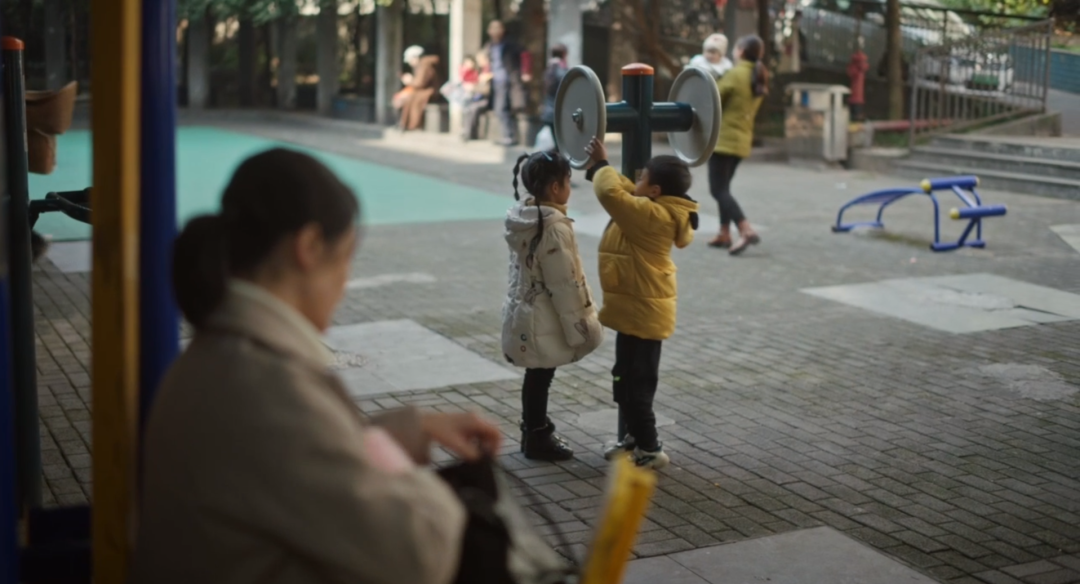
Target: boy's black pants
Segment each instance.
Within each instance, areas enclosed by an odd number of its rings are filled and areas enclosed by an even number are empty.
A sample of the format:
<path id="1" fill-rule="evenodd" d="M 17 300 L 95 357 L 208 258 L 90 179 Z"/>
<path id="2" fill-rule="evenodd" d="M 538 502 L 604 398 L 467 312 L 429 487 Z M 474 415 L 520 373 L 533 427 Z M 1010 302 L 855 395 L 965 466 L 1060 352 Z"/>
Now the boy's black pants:
<path id="1" fill-rule="evenodd" d="M 616 361 L 612 370 L 614 401 L 618 404 L 619 414 L 619 440 L 624 439 L 627 433 L 633 437 L 638 447 L 645 451 L 655 451 L 659 446 L 653 403 L 659 380 L 658 372 L 661 354 L 662 341 L 644 339 L 619 332 L 616 337 Z"/>

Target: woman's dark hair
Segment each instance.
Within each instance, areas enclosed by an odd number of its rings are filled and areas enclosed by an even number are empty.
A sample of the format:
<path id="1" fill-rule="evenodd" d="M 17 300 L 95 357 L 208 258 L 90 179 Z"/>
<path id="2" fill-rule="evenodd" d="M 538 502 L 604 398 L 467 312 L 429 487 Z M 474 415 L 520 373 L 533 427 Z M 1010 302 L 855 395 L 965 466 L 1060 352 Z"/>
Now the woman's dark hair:
<path id="1" fill-rule="evenodd" d="M 756 97 L 765 96 L 768 92 L 768 71 L 763 61 L 765 45 L 761 38 L 755 35 L 748 35 L 740 39 L 737 44 L 737 48 L 741 53 L 741 59 L 754 63 L 753 75 L 751 81 L 752 94 Z"/>
<path id="2" fill-rule="evenodd" d="M 530 253 L 534 251 L 539 242 L 543 232 L 543 215 L 539 208 L 541 201 L 545 200 L 551 184 L 570 178 L 571 170 L 569 160 L 558 152 L 554 151 L 539 151 L 532 154 L 524 154 L 519 157 L 513 171 L 513 183 L 515 200 L 521 200 L 518 189 L 519 183 L 519 176 L 526 190 L 534 199 L 538 208 L 538 229 L 536 235 L 531 242 Z"/>
<path id="3" fill-rule="evenodd" d="M 560 43 L 554 45 L 551 49 L 551 56 L 554 58 L 565 59 L 568 53 L 567 45 Z"/>
<path id="4" fill-rule="evenodd" d="M 359 203 L 350 188 L 344 184 L 323 164 L 307 154 L 280 148 L 275 148 L 250 157 L 237 168 L 223 194 L 220 213 L 203 215 L 189 221 L 175 242 L 173 252 L 173 287 L 179 307 L 185 318 L 198 329 L 225 298 L 228 280 L 234 276 L 251 274 L 283 239 L 310 224 L 317 224 L 327 241 L 336 241 L 356 225 L 359 215 Z"/>

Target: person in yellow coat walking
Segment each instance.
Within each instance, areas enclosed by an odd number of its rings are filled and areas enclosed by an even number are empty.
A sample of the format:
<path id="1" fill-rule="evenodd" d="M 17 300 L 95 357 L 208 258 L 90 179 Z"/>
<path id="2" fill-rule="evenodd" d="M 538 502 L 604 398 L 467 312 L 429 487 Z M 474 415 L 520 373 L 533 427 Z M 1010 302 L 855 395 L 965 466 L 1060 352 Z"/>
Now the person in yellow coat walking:
<path id="1" fill-rule="evenodd" d="M 708 163 L 710 192 L 719 205 L 720 217 L 720 234 L 708 244 L 713 247 L 730 248 L 730 255 L 738 255 L 750 246 L 760 242 L 760 237 L 752 228 L 731 192 L 730 184 L 739 163 L 751 154 L 755 117 L 767 91 L 768 73 L 762 61 L 764 44 L 758 36 L 750 35 L 739 40 L 735 48 L 736 65 L 717 82 L 724 114 L 722 118 L 720 136 L 715 150 Z M 732 223 L 736 224 L 741 240 L 733 244 L 729 228 Z"/>
<path id="2" fill-rule="evenodd" d="M 684 248 L 690 244 L 698 224 L 698 204 L 686 194 L 692 184 L 688 165 L 673 156 L 657 156 L 648 161 L 636 185 L 608 165 L 606 148 L 595 139 L 588 149 L 593 165 L 586 178 L 593 181 L 597 198 L 611 218 L 599 246 L 599 266 L 603 303 L 599 317 L 603 325 L 616 331 L 616 361 L 612 371 L 614 400 L 619 410 L 618 443 L 604 454 L 609 459 L 631 451 L 636 465 L 656 469 L 664 467 L 670 461 L 658 439 L 653 402 L 658 383 L 658 372 L 662 342 L 673 334 L 676 323 L 676 267 L 671 258 L 671 247 Z"/>

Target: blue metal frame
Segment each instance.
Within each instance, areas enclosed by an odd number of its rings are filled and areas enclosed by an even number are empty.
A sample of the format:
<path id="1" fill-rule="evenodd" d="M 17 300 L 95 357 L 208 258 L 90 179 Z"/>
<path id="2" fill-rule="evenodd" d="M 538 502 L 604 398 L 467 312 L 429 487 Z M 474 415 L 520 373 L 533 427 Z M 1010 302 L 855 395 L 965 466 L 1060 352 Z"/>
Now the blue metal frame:
<path id="1" fill-rule="evenodd" d="M 981 198 L 975 189 L 978 182 L 977 178 L 972 176 L 959 176 L 957 177 L 944 177 L 924 180 L 920 187 L 887 189 L 872 192 L 855 198 L 842 206 L 838 212 L 836 224 L 831 227 L 834 233 L 848 232 L 858 227 L 884 228 L 882 217 L 885 209 L 893 203 L 910 195 L 924 195 L 929 197 L 933 205 L 934 219 L 934 240 L 929 247 L 936 252 L 949 251 L 965 247 L 982 248 L 986 246 L 982 236 L 982 221 L 984 217 L 1005 215 L 1005 208 L 1001 205 L 983 206 Z M 940 242 L 940 206 L 935 191 L 952 191 L 960 200 L 968 211 L 960 219 L 967 219 L 968 223 L 960 237 L 954 242 Z M 874 221 L 843 223 L 843 215 L 851 207 L 881 203 Z M 975 230 L 975 238 L 969 241 L 972 230 Z"/>
<path id="2" fill-rule="evenodd" d="M 175 0 L 144 0 L 142 15 L 143 26 L 141 80 L 141 116 L 140 291 L 140 428 L 144 425 L 158 385 L 166 370 L 179 352 L 179 315 L 173 299 L 171 284 L 171 251 L 177 228 L 176 205 L 176 127 L 177 112 L 175 78 Z"/>

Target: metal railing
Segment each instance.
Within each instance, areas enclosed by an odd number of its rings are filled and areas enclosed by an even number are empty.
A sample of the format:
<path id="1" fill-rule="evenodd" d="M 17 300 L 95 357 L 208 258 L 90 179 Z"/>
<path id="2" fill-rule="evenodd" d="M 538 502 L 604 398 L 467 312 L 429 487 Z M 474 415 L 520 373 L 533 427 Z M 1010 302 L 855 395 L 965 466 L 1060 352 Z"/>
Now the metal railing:
<path id="1" fill-rule="evenodd" d="M 870 77 L 883 77 L 886 42 L 884 3 L 876 0 L 815 0 L 808 5 L 798 8 L 802 11 L 801 33 L 806 65 L 822 69 L 844 71 L 856 46 L 856 38 L 861 35 L 864 39 L 864 50 L 871 64 Z M 987 31 L 1022 26 L 1031 21 L 1042 22 L 1043 18 L 939 7 L 920 2 L 903 2 L 901 6 L 901 26 L 902 48 L 905 61 L 909 61 L 920 48 L 936 46 L 969 38 Z M 789 35 L 794 8 L 789 7 L 782 10 L 776 24 L 778 36 Z"/>
<path id="2" fill-rule="evenodd" d="M 921 139 L 935 134 L 958 131 L 1011 118 L 1045 111 L 1049 86 L 1050 49 L 1053 32 L 1052 20 L 1016 28 L 1000 30 L 986 30 L 975 36 L 920 49 L 915 54 L 910 71 L 910 113 L 909 146 L 914 146 Z"/>

